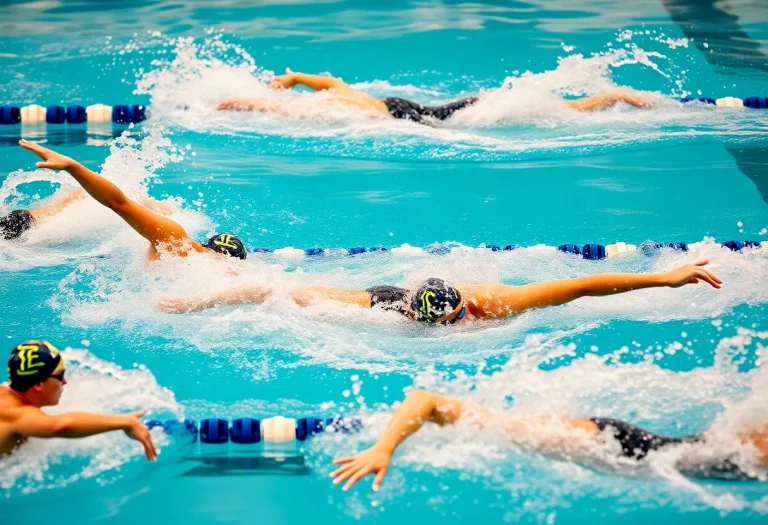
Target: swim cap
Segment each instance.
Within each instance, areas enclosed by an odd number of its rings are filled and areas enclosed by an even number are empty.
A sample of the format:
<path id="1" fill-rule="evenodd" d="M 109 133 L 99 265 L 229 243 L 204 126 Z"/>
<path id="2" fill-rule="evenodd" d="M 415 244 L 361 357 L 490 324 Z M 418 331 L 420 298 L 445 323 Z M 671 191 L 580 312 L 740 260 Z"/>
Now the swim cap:
<path id="1" fill-rule="evenodd" d="M 49 378 L 60 364 L 62 358 L 58 350 L 48 342 L 39 340 L 32 340 L 19 345 L 12 350 L 8 362 L 8 372 L 10 379 L 10 386 L 14 391 L 24 392 Z"/>
<path id="2" fill-rule="evenodd" d="M 214 251 L 244 260 L 247 258 L 247 252 L 242 242 L 236 237 L 230 234 L 217 234 L 210 238 L 204 246 L 205 247 Z"/>
<path id="3" fill-rule="evenodd" d="M 454 311 L 461 303 L 461 294 L 454 288 L 441 279 L 437 278 L 430 278 L 422 285 L 418 289 L 414 295 L 412 305 L 414 310 L 420 321 L 433 322 L 438 318 Z"/>

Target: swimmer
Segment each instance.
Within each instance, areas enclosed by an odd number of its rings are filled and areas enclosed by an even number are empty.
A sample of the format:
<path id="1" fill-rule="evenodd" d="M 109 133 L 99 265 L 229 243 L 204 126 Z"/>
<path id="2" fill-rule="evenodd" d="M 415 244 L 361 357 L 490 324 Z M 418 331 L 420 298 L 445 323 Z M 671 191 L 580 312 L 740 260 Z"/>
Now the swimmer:
<path id="1" fill-rule="evenodd" d="M 62 212 L 66 207 L 87 197 L 87 193 L 81 189 L 70 192 L 60 199 L 50 204 L 33 209 L 23 210 L 14 210 L 5 216 L 0 217 L 0 238 L 7 240 L 14 240 L 33 227 L 40 224 Z M 156 201 L 148 197 L 141 197 L 142 205 L 160 214 L 168 215 L 174 211 L 174 207 L 167 203 Z"/>
<path id="2" fill-rule="evenodd" d="M 363 290 L 347 290 L 318 286 L 302 286 L 288 290 L 288 294 L 299 306 L 308 306 L 331 300 L 367 308 L 376 308 L 401 314 L 409 319 L 431 324 L 452 324 L 463 321 L 489 320 L 510 317 L 531 309 L 565 304 L 585 296 L 608 296 L 646 288 L 665 287 L 677 288 L 688 284 L 707 283 L 718 290 L 723 282 L 715 275 L 704 268 L 708 261 L 702 260 L 667 272 L 643 274 L 615 273 L 598 274 L 570 279 L 554 280 L 518 286 L 499 284 L 453 286 L 440 278 L 430 278 L 413 290 L 392 286 L 377 286 Z M 263 302 L 274 292 L 270 289 L 258 286 L 243 286 L 208 295 L 194 297 L 161 299 L 159 306 L 165 311 L 183 313 L 224 305 L 250 304 Z"/>
<path id="3" fill-rule="evenodd" d="M 144 415 L 144 410 L 122 415 L 107 415 L 79 412 L 71 412 L 58 415 L 48 415 L 42 411 L 41 407 L 58 405 L 66 381 L 64 362 L 58 350 L 48 342 L 35 340 L 23 343 L 12 350 L 8 363 L 10 386 L 0 385 L 0 456 L 10 454 L 30 438 L 82 438 L 118 430 L 122 430 L 128 437 L 141 443 L 148 460 L 155 461 L 157 453 L 148 428 L 138 419 Z"/>
<path id="4" fill-rule="evenodd" d="M 689 447 L 680 455 L 676 468 L 687 475 L 725 479 L 741 479 L 753 477 L 734 464 L 735 452 L 720 452 L 721 442 L 708 441 L 708 433 L 682 438 L 659 436 L 622 421 L 603 418 L 573 418 L 548 415 L 538 416 L 516 416 L 509 412 L 501 412 L 427 392 L 415 391 L 410 393 L 394 413 L 386 429 L 376 444 L 357 455 L 336 459 L 333 464 L 341 466 L 330 474 L 335 486 L 346 481 L 343 491 L 350 489 L 365 476 L 374 475 L 373 490 L 378 491 L 389 467 L 393 455 L 398 446 L 428 422 L 443 426 L 465 421 L 478 430 L 496 428 L 515 445 L 525 449 L 569 459 L 599 456 L 602 448 L 604 454 L 610 450 L 620 459 L 630 460 L 639 465 L 656 452 L 679 447 Z M 768 467 L 768 424 L 739 431 L 733 438 L 734 447 L 750 447 L 760 468 Z"/>
<path id="5" fill-rule="evenodd" d="M 130 199 L 113 183 L 85 167 L 77 161 L 34 143 L 24 140 L 20 140 L 21 147 L 35 154 L 44 161 L 37 163 L 37 167 L 55 170 L 65 170 L 81 185 L 83 189 L 101 204 L 111 209 L 138 233 L 150 242 L 148 257 L 152 260 L 160 259 L 161 254 L 169 254 L 177 256 L 186 256 L 192 253 L 209 253 L 213 252 L 245 260 L 247 252 L 242 242 L 236 237 L 230 234 L 217 234 L 210 238 L 206 244 L 200 244 L 189 237 L 181 225 L 157 212 Z"/>
<path id="6" fill-rule="evenodd" d="M 366 94 L 353 88 L 338 78 L 326 76 L 295 73 L 286 68 L 286 74 L 276 77 L 269 86 L 274 89 L 290 89 L 298 85 L 303 85 L 315 91 L 325 91 L 333 96 L 323 103 L 329 104 L 338 103 L 357 108 L 371 116 L 409 120 L 424 124 L 437 120 L 444 121 L 459 111 L 475 104 L 480 100 L 481 96 L 468 97 L 439 106 L 427 106 L 402 98 L 388 98 L 381 100 Z M 580 111 L 594 111 L 606 109 L 618 103 L 624 103 L 640 108 L 650 108 L 649 102 L 637 95 L 621 91 L 610 92 L 577 100 L 563 101 L 567 108 Z M 237 98 L 224 101 L 218 105 L 217 110 L 227 110 L 272 112 L 295 117 L 305 116 L 309 109 L 285 102 L 248 98 Z"/>

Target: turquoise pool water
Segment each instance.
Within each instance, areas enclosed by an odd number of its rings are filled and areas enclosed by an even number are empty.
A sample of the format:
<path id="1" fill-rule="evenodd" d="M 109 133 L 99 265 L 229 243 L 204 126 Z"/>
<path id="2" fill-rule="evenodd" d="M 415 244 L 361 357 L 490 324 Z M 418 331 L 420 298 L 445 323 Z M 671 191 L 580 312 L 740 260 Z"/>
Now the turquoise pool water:
<path id="1" fill-rule="evenodd" d="M 392 254 L 291 260 L 251 254 L 244 275 L 211 279 L 221 268 L 196 269 L 174 262 L 146 267 L 144 241 L 93 202 L 77 203 L 18 243 L 0 242 L 0 328 L 7 350 L 27 338 L 42 337 L 67 350 L 71 380 L 58 410 L 122 411 L 146 408 L 159 418 L 356 414 L 367 426 L 359 436 L 323 436 L 282 453 L 304 457 L 304 469 L 242 459 L 276 450 L 189 447 L 158 434 L 162 458 L 150 466 L 122 435 L 108 435 L 80 441 L 33 442 L 0 463 L 0 508 L 4 523 L 55 516 L 65 522 L 153 523 L 189 520 L 241 523 L 462 522 L 587 523 L 765 522 L 768 506 L 766 484 L 688 480 L 659 464 L 647 471 L 609 471 L 527 454 L 497 440 L 454 429 L 427 429 L 402 448 L 380 494 L 371 493 L 368 482 L 345 494 L 329 484 L 330 460 L 368 446 L 386 422 L 391 405 L 415 385 L 493 405 L 623 418 L 677 436 L 702 430 L 719 417 L 746 419 L 768 415 L 765 355 L 768 262 L 762 252 L 731 253 L 716 243 L 732 239 L 768 240 L 767 113 L 679 105 L 679 96 L 768 96 L 768 12 L 760 1 L 719 3 L 643 0 L 624 5 L 562 1 L 474 2 L 135 2 L 121 9 L 108 2 L 24 2 L 0 8 L 0 98 L 3 104 L 145 103 L 151 118 L 112 144 L 106 142 L 124 130 L 0 128 L 0 212 L 37 204 L 74 186 L 64 175 L 34 170 L 34 159 L 14 145 L 20 135 L 34 137 L 108 175 L 132 194 L 176 201 L 175 218 L 200 240 L 214 231 L 235 231 L 250 247 L 320 247 L 521 244 L 705 241 L 688 252 L 589 261 L 559 253 L 527 250 L 398 256 Z M 330 305 L 302 310 L 283 301 L 175 317 L 155 310 L 157 299 L 246 282 L 310 282 L 353 288 L 412 282 L 433 274 L 455 281 L 519 283 L 598 272 L 663 270 L 704 256 L 725 282 L 723 289 L 653 290 L 534 312 L 503 322 L 435 330 L 411 326 L 396 317 Z M 249 114 L 217 114 L 211 107 L 224 98 L 264 92 L 262 80 L 288 66 L 299 71 L 332 73 L 377 96 L 403 96 L 429 104 L 500 87 L 485 104 L 438 128 L 333 114 L 312 122 Z M 647 112 L 620 107 L 597 115 L 570 114 L 559 109 L 555 97 L 598 93 L 618 86 L 641 90 L 655 105 Z"/>

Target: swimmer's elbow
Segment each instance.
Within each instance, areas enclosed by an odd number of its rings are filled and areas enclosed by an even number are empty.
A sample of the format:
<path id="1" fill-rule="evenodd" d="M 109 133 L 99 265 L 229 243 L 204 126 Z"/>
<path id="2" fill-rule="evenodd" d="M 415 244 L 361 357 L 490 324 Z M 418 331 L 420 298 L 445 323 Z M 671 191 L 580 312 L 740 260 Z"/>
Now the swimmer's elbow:
<path id="1" fill-rule="evenodd" d="M 121 215 L 127 211 L 129 206 L 130 206 L 131 202 L 125 195 L 122 191 L 120 191 L 110 196 L 110 198 L 102 203 L 108 208 Z"/>
<path id="2" fill-rule="evenodd" d="M 422 390 L 415 390 L 408 393 L 406 399 L 415 402 L 427 402 L 433 400 L 437 396 L 429 392 Z"/>
<path id="3" fill-rule="evenodd" d="M 66 437 L 72 433 L 74 425 L 74 421 L 73 418 L 66 416 L 59 416 L 55 417 L 51 424 L 50 428 L 50 432 L 53 437 Z"/>
<path id="4" fill-rule="evenodd" d="M 442 396 L 422 390 L 414 390 L 409 393 L 406 398 L 406 402 L 421 406 L 423 409 L 428 410 L 433 415 L 437 409 L 439 401 L 443 399 Z"/>

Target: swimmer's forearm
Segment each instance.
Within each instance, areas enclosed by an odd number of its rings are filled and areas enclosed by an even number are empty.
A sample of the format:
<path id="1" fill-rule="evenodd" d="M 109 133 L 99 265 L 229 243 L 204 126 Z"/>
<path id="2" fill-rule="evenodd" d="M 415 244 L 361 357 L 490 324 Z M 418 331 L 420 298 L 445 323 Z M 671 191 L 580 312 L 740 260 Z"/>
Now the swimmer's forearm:
<path id="1" fill-rule="evenodd" d="M 53 427 L 53 433 L 55 437 L 68 438 L 81 438 L 95 435 L 117 430 L 125 430 L 131 426 L 132 421 L 127 415 L 104 415 L 89 413 L 73 412 L 55 416 Z"/>
<path id="2" fill-rule="evenodd" d="M 303 85 L 317 91 L 331 89 L 338 86 L 341 81 L 339 79 L 332 77 L 299 73 L 292 73 L 289 77 L 293 87 L 297 84 Z"/>
<path id="3" fill-rule="evenodd" d="M 102 176 L 90 170 L 78 162 L 73 161 L 73 164 L 67 167 L 66 170 L 81 186 L 84 190 L 100 203 L 105 206 L 112 209 L 126 204 L 128 199 L 121 189 L 111 182 Z"/>
<path id="4" fill-rule="evenodd" d="M 415 433 L 427 422 L 432 422 L 442 425 L 454 423 L 460 416 L 463 405 L 461 401 L 448 399 L 442 396 L 421 391 L 414 391 L 409 394 L 393 415 L 385 431 L 377 442 L 376 447 L 390 455 L 394 453 L 398 446 L 410 436 Z"/>
<path id="5" fill-rule="evenodd" d="M 266 300 L 272 293 L 271 289 L 255 286 L 240 288 L 235 288 L 216 293 L 202 298 L 199 303 L 200 309 L 217 306 L 251 304 L 257 304 Z"/>
<path id="6" fill-rule="evenodd" d="M 664 274 L 648 274 L 616 273 L 614 274 L 599 274 L 582 277 L 571 280 L 579 296 L 602 296 L 618 294 L 640 289 L 667 286 Z"/>

